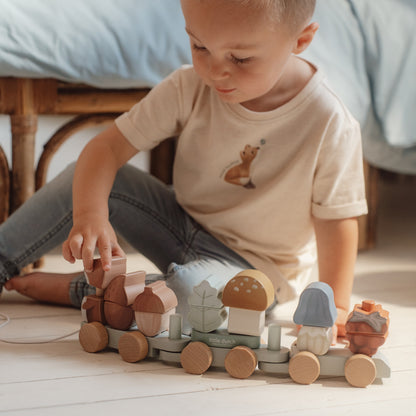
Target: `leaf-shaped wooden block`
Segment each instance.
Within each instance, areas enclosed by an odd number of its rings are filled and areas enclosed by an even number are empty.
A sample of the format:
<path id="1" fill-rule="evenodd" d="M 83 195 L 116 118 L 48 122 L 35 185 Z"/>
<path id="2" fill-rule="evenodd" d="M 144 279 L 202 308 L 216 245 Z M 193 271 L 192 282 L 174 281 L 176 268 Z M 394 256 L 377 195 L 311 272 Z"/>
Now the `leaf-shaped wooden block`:
<path id="1" fill-rule="evenodd" d="M 192 295 L 187 299 L 190 306 L 190 310 L 188 318 L 193 328 L 201 332 L 210 332 L 218 328 L 224 322 L 227 317 L 227 313 L 221 299 L 221 292 L 211 286 L 208 282 L 204 280 L 199 285 L 194 287 Z"/>

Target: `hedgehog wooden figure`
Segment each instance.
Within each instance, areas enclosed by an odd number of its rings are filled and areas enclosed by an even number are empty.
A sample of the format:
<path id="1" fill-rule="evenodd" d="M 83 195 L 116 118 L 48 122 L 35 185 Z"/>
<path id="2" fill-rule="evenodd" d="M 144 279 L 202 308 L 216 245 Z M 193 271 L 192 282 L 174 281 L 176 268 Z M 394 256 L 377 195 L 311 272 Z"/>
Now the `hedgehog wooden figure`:
<path id="1" fill-rule="evenodd" d="M 346 328 L 346 336 L 350 343 L 349 349 L 355 354 L 364 354 L 369 356 L 373 356 L 384 342 L 388 334 L 389 320 L 389 312 L 383 309 L 381 305 L 371 300 L 364 300 L 361 305 L 356 305 L 348 317 Z"/>

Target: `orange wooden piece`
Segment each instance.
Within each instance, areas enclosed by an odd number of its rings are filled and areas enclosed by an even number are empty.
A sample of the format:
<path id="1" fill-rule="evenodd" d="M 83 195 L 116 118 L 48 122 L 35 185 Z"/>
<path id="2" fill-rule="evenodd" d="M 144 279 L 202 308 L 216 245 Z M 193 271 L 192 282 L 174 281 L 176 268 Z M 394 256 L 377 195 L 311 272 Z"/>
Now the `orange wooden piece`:
<path id="1" fill-rule="evenodd" d="M 361 305 L 355 305 L 353 312 L 348 317 L 346 328 L 346 337 L 350 343 L 350 351 L 356 354 L 364 354 L 370 356 L 374 355 L 379 347 L 384 343 L 388 333 L 389 321 L 389 312 L 383 309 L 381 305 L 377 304 L 371 300 L 364 300 Z"/>

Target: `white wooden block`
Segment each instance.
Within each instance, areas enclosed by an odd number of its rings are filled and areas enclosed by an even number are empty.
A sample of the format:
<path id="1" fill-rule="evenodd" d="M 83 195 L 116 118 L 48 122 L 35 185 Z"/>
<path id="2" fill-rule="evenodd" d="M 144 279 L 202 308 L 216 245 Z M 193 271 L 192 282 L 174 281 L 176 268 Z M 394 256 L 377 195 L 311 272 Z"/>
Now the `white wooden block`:
<path id="1" fill-rule="evenodd" d="M 229 313 L 228 324 L 228 332 L 247 335 L 260 336 L 264 330 L 265 322 L 265 311 L 260 311 L 244 309 L 230 307 Z"/>

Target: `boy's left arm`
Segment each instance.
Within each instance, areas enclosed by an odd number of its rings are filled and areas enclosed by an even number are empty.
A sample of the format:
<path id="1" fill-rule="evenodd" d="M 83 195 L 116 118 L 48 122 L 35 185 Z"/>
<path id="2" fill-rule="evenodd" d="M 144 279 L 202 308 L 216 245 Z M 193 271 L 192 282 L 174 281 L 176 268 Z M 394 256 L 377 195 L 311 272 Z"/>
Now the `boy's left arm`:
<path id="1" fill-rule="evenodd" d="M 358 223 L 357 218 L 353 218 L 334 220 L 327 220 L 314 218 L 314 224 L 316 236 L 318 255 L 319 280 L 329 284 L 333 288 L 338 315 L 336 323 L 338 331 L 338 336 L 345 336 L 345 325 L 350 306 L 350 299 L 352 290 L 354 275 L 354 269 L 357 255 L 358 243 Z"/>

